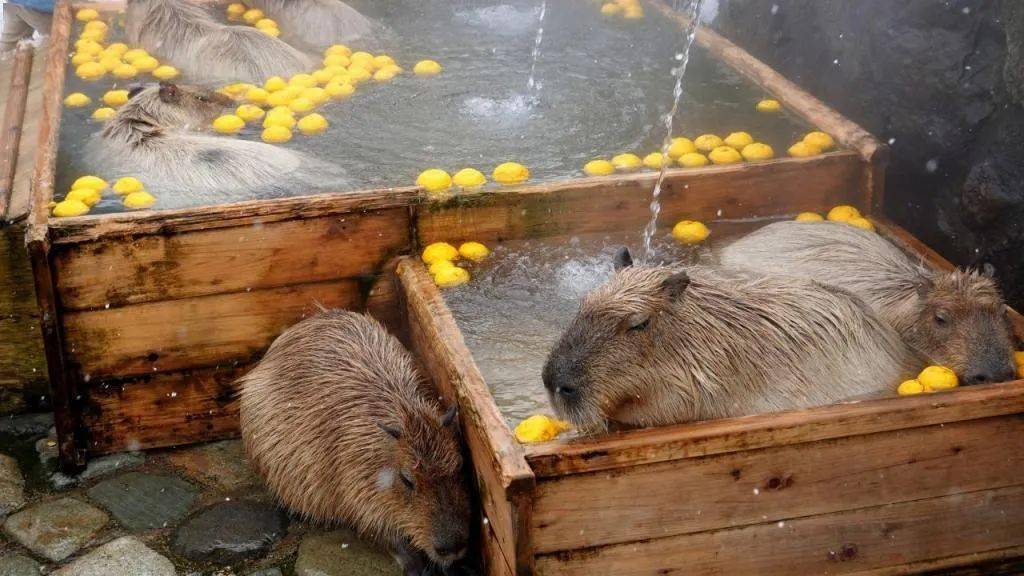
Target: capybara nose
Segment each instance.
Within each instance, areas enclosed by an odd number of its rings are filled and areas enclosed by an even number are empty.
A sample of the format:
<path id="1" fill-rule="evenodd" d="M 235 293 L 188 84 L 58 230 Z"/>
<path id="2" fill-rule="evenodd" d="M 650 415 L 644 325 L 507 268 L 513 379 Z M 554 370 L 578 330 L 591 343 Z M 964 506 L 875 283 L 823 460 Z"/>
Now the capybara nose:
<path id="1" fill-rule="evenodd" d="M 991 383 L 1005 382 L 1013 379 L 1014 373 L 1008 370 L 979 370 L 968 373 L 965 377 L 965 385 L 975 385 Z"/>

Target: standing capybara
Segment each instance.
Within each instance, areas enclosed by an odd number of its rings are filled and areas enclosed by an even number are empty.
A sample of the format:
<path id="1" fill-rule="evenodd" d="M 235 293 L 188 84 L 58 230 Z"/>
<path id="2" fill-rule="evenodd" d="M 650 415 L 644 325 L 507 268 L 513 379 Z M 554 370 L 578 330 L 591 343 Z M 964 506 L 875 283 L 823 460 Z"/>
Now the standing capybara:
<path id="1" fill-rule="evenodd" d="M 801 408 L 893 393 L 900 380 L 919 371 L 924 363 L 856 296 L 803 279 L 754 276 L 704 267 L 634 267 L 625 248 L 616 257 L 616 276 L 584 298 L 577 316 L 553 349 L 542 372 L 544 383 L 557 414 L 586 429 L 603 429 L 611 422 L 635 426 L 651 426 Z"/>
<path id="2" fill-rule="evenodd" d="M 787 221 L 770 224 L 725 247 L 719 255 L 721 264 L 768 274 L 782 274 L 800 276 L 849 290 L 864 299 L 880 316 L 900 333 L 904 341 L 934 362 L 954 370 L 965 385 L 1011 380 L 1014 374 L 1011 335 L 1003 299 L 991 275 L 972 271 L 935 272 L 912 260 L 895 246 L 876 233 L 840 223 Z"/>
<path id="3" fill-rule="evenodd" d="M 343 43 L 361 39 L 368 39 L 374 27 L 371 20 L 344 2 L 337 0 L 249 0 L 249 5 L 260 9 L 277 23 L 282 33 L 281 38 L 291 44 L 312 49 L 321 50 L 335 43 Z"/>
<path id="4" fill-rule="evenodd" d="M 148 188 L 157 195 L 162 209 L 228 201 L 251 199 L 255 196 L 276 197 L 299 191 L 307 192 L 328 184 L 345 185 L 346 178 L 343 170 L 288 149 L 259 142 L 196 132 L 234 104 L 229 98 L 205 88 L 163 82 L 158 85 L 132 88 L 128 100 L 107 123 L 88 152 L 89 162 L 110 174 L 141 175 Z"/>
<path id="5" fill-rule="evenodd" d="M 392 550 L 408 574 L 417 574 L 438 565 L 446 568 L 466 553 L 470 518 L 470 506 L 457 432 L 454 406 L 443 413 L 436 393 L 418 374 L 413 357 L 377 321 L 366 315 L 343 311 L 324 311 L 291 327 L 277 338 L 257 366 L 241 380 L 241 430 L 247 453 L 269 487 L 288 508 L 318 522 L 343 521 L 364 536 Z"/>
<path id="6" fill-rule="evenodd" d="M 128 41 L 177 66 L 191 81 L 203 84 L 242 82 L 261 84 L 271 76 L 289 76 L 314 69 L 314 60 L 286 43 L 249 26 L 226 25 L 216 20 L 204 9 L 185 0 L 128 0 L 125 25 Z"/>

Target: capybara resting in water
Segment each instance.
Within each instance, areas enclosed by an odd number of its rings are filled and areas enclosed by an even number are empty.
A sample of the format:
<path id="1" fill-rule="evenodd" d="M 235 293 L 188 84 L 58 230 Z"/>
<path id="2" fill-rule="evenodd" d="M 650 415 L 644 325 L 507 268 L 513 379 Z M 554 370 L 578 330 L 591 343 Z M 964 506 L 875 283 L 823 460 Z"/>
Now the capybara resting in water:
<path id="1" fill-rule="evenodd" d="M 721 265 L 747 269 L 762 273 L 796 275 L 846 289 L 860 296 L 886 321 L 900 333 L 906 343 L 937 364 L 954 370 L 962 383 L 969 385 L 1010 380 L 1014 374 L 1011 333 L 1002 296 L 990 274 L 964 270 L 937 273 L 914 261 L 880 235 L 841 223 L 784 221 L 768 225 L 725 247 L 719 255 Z"/>
<path id="2" fill-rule="evenodd" d="M 328 184 L 344 185 L 345 171 L 288 149 L 263 143 L 195 132 L 235 103 L 228 98 L 209 89 L 163 82 L 158 85 L 132 88 L 129 99 L 107 123 L 89 152 L 90 164 L 106 167 L 107 173 L 139 176 L 158 197 L 160 207 L 165 208 L 284 195 L 299 190 L 306 192 Z"/>
<path id="3" fill-rule="evenodd" d="M 272 75 L 287 77 L 314 69 L 314 60 L 281 40 L 268 35 L 253 27 L 226 25 L 216 20 L 204 9 L 185 0 L 128 0 L 125 25 L 128 41 L 135 45 L 140 45 L 153 54 L 181 69 L 191 81 L 202 84 L 245 82 L 261 84 Z"/>
<path id="4" fill-rule="evenodd" d="M 365 537 L 391 549 L 409 575 L 451 565 L 466 552 L 470 518 L 470 506 L 457 432 L 454 406 L 444 412 L 436 392 L 419 376 L 412 355 L 375 320 L 368 316 L 345 311 L 324 311 L 288 329 L 275 340 L 260 363 L 241 380 L 241 430 L 247 453 L 269 487 L 285 506 L 317 522 L 345 522 Z"/>
<path id="5" fill-rule="evenodd" d="M 556 413 L 585 429 L 600 430 L 612 422 L 632 426 L 651 426 L 801 408 L 893 393 L 903 377 L 915 374 L 924 366 L 922 360 L 904 345 L 894 330 L 876 317 L 870 308 L 854 295 L 799 278 L 763 277 L 702 267 L 634 267 L 625 248 L 616 255 L 616 276 L 583 299 L 579 312 L 549 356 L 543 371 L 543 380 Z"/>
<path id="6" fill-rule="evenodd" d="M 263 11 L 268 17 L 276 21 L 282 33 L 282 39 L 293 45 L 320 50 L 336 43 L 342 43 L 368 38 L 374 27 L 371 20 L 344 2 L 337 0 L 249 0 L 248 4 Z"/>

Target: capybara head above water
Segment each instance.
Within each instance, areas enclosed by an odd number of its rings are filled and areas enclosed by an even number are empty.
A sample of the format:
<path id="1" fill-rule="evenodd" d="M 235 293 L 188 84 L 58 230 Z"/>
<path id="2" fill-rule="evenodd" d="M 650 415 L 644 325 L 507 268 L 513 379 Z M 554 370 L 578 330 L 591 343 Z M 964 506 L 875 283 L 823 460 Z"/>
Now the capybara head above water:
<path id="1" fill-rule="evenodd" d="M 226 108 L 234 106 L 235 102 L 230 98 L 222 94 L 204 87 L 179 84 L 164 81 L 154 85 L 133 87 L 129 92 L 129 101 L 118 111 L 124 114 L 145 114 L 161 126 L 170 127 L 190 127 L 194 129 L 202 127 L 224 112 Z"/>
<path id="2" fill-rule="evenodd" d="M 343 311 L 322 312 L 295 325 L 276 339 L 260 363 L 242 379 L 240 409 L 241 431 L 249 455 L 259 473 L 284 505 L 316 522 L 346 522 L 365 536 L 407 559 L 410 549 L 444 566 L 464 556 L 468 544 L 470 506 L 454 408 L 443 412 L 436 391 L 420 377 L 411 354 L 375 320 L 365 315 Z"/>
<path id="3" fill-rule="evenodd" d="M 1011 381 L 1015 373 L 1012 355 L 1012 337 L 1004 301 L 989 271 L 982 273 L 975 270 L 956 270 L 952 272 L 936 272 L 922 279 L 918 292 L 920 298 L 918 317 L 907 340 L 936 363 L 953 369 L 966 385 Z"/>
<path id="4" fill-rule="evenodd" d="M 556 413 L 584 429 L 600 430 L 612 422 L 642 427 L 816 406 L 845 400 L 890 394 L 901 379 L 915 374 L 925 365 L 863 301 L 849 293 L 800 278 L 741 274 L 707 266 L 633 267 L 627 250 L 616 255 L 616 276 L 583 298 L 579 312 L 549 355 L 543 371 L 543 380 Z"/>

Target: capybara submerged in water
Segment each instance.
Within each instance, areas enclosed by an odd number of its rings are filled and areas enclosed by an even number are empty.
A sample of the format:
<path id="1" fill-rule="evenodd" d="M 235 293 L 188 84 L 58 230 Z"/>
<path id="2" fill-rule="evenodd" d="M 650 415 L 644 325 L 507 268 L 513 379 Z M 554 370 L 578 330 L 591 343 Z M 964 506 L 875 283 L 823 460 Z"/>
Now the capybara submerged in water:
<path id="1" fill-rule="evenodd" d="M 345 185 L 346 177 L 342 169 L 288 149 L 259 142 L 196 132 L 235 104 L 227 97 L 205 88 L 163 82 L 158 85 L 132 88 L 128 100 L 106 124 L 94 146 L 89 147 L 89 163 L 112 175 L 134 175 L 140 177 L 157 197 L 161 208 L 167 208 L 286 195 L 297 190 L 307 192 L 328 184 Z"/>
<path id="2" fill-rule="evenodd" d="M 140 45 L 156 56 L 178 67 L 193 82 L 203 84 L 241 82 L 261 84 L 271 76 L 289 76 L 311 70 L 316 63 L 312 58 L 286 43 L 255 28 L 246 26 L 226 25 L 216 20 L 203 8 L 184 0 L 128 0 L 125 25 L 128 41 L 134 45 Z"/>
<path id="3" fill-rule="evenodd" d="M 954 370 L 962 383 L 967 385 L 1012 380 L 1014 373 L 1012 339 L 1003 299 L 991 275 L 972 271 L 936 272 L 913 260 L 879 234 L 840 223 L 784 221 L 768 225 L 723 248 L 719 256 L 722 265 L 765 273 L 801 276 L 846 289 L 860 296 L 914 348 L 937 364 Z"/>
<path id="4" fill-rule="evenodd" d="M 470 516 L 470 507 L 458 437 L 454 406 L 443 412 L 437 393 L 418 374 L 412 355 L 375 320 L 368 316 L 345 311 L 324 311 L 291 327 L 277 338 L 257 366 L 241 379 L 241 430 L 247 453 L 269 487 L 285 506 L 317 522 L 345 521 L 363 536 L 390 548 L 410 575 L 438 565 L 446 568 L 466 553 Z"/>
<path id="5" fill-rule="evenodd" d="M 291 44 L 320 50 L 336 43 L 345 43 L 360 39 L 367 39 L 374 28 L 373 22 L 348 4 L 339 0 L 249 0 L 249 5 L 262 10 L 267 16 L 276 21 L 282 33 L 281 38 Z"/>
<path id="6" fill-rule="evenodd" d="M 552 351 L 543 370 L 544 383 L 557 414 L 586 429 L 601 429 L 611 422 L 634 426 L 651 426 L 801 408 L 893 393 L 900 380 L 919 371 L 924 363 L 902 343 L 898 335 L 854 295 L 803 279 L 768 277 L 731 273 L 708 267 L 634 267 L 625 248 L 616 257 L 616 276 L 583 298 L 580 311 Z"/>

